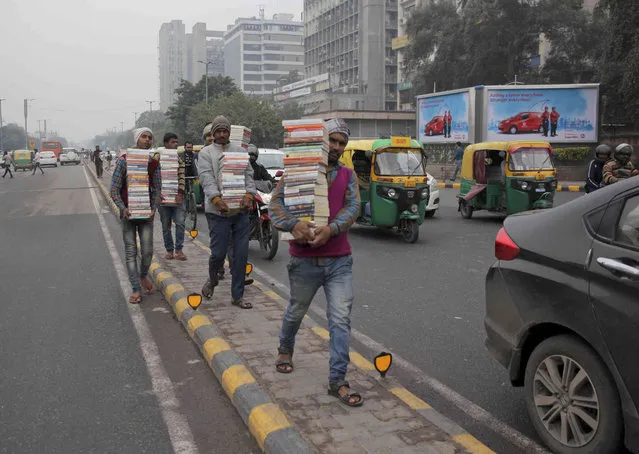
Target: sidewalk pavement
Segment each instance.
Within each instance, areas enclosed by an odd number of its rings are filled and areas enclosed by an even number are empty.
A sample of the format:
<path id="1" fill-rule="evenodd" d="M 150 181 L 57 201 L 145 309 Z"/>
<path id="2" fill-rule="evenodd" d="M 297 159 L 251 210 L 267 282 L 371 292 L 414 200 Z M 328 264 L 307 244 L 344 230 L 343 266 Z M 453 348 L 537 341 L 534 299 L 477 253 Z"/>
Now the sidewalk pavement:
<path id="1" fill-rule="evenodd" d="M 585 187 L 583 182 L 579 181 L 562 181 L 564 182 L 559 182 L 556 191 L 561 192 L 585 192 Z M 437 186 L 441 189 L 460 189 L 460 183 L 455 183 L 448 181 L 450 182 L 439 182 Z"/>
<path id="2" fill-rule="evenodd" d="M 231 306 L 230 275 L 217 286 L 212 301 L 205 300 L 196 312 L 186 304 L 186 295 L 199 292 L 208 275 L 209 249 L 198 240 L 186 239 L 184 250 L 188 261 L 165 261 L 160 223 L 156 221 L 154 228 L 154 260 L 151 270 L 153 279 L 196 344 L 262 449 L 271 453 L 436 453 L 493 453 L 490 449 L 400 385 L 392 377 L 380 378 L 371 362 L 352 349 L 347 378 L 354 390 L 361 392 L 365 402 L 361 408 L 349 408 L 327 394 L 328 356 L 328 331 L 315 323 L 307 316 L 298 333 L 294 359 L 295 371 L 291 374 L 281 374 L 274 370 L 282 317 L 286 302 L 279 295 L 259 282 L 245 288 L 245 299 L 254 304 L 251 311 Z M 97 180 L 106 197 L 104 181 Z"/>

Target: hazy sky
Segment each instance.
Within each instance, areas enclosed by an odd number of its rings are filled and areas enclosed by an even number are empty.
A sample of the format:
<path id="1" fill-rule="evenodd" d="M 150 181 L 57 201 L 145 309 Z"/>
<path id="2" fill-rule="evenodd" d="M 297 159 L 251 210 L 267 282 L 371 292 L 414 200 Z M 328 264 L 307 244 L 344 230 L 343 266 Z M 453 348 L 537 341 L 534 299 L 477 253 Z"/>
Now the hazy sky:
<path id="1" fill-rule="evenodd" d="M 235 0 L 231 2 L 190 0 L 0 0 L 0 98 L 6 99 L 2 104 L 3 123 L 14 122 L 24 125 L 23 102 L 24 98 L 34 98 L 30 105 L 28 129 L 32 132 L 38 128 L 37 120 L 47 119 L 48 128 L 56 130 L 68 138 L 79 141 L 90 139 L 96 134 L 123 124 L 125 129 L 133 125 L 134 113 L 149 109 L 146 100 L 155 100 L 154 109 L 159 108 L 159 86 L 157 46 L 160 24 L 175 19 L 183 20 L 188 33 L 195 22 L 205 22 L 208 29 L 223 30 L 238 17 L 258 16 L 258 5 L 264 5 L 267 18 L 276 13 L 294 13 L 299 19 L 303 0 Z"/>

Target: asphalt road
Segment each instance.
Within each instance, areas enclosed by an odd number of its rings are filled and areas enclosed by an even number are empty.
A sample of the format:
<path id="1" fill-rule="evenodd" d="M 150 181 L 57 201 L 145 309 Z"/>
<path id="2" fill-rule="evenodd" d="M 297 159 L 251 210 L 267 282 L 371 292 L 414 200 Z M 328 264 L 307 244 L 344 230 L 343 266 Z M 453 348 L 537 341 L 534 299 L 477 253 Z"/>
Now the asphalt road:
<path id="1" fill-rule="evenodd" d="M 421 227 L 419 241 L 415 244 L 407 244 L 391 233 L 374 228 L 354 227 L 350 235 L 354 256 L 355 305 L 353 312 L 353 327 L 396 353 L 429 376 L 445 384 L 455 392 L 481 407 L 492 415 L 496 421 L 516 430 L 539 443 L 526 413 L 521 389 L 512 389 L 506 371 L 491 358 L 484 347 L 484 281 L 486 272 L 495 259 L 493 253 L 495 236 L 504 219 L 490 213 L 476 212 L 471 220 L 462 219 L 456 209 L 455 189 L 443 189 L 441 193 L 441 207 L 435 218 L 427 220 Z M 467 411 L 454 406 L 450 399 L 435 392 L 423 377 L 413 371 L 395 370 L 406 386 L 441 412 L 460 424 L 497 452 L 510 453 L 522 452 Z M 250 260 L 275 281 L 288 285 L 286 265 L 288 260 L 287 243 L 282 242 L 276 258 L 271 263 L 261 259 L 257 242 L 251 242 Z M 560 204 L 576 198 L 582 194 L 562 192 L 556 194 L 556 203 Z M 200 240 L 207 241 L 205 217 L 200 215 Z M 320 292 L 316 298 L 315 306 L 324 312 L 325 296 Z M 355 347 L 372 355 L 377 354 L 356 342 Z"/>
<path id="2" fill-rule="evenodd" d="M 14 179 L 0 180 L 0 236 L 2 240 L 0 334 L 0 452 L 15 453 L 50 452 L 80 453 L 93 452 L 135 452 L 164 453 L 173 452 L 176 421 L 184 421 L 194 448 L 186 452 L 226 452 L 258 453 L 259 449 L 195 347 L 158 294 L 146 298 L 143 306 L 131 312 L 121 290 L 120 282 L 94 207 L 82 166 L 45 169 L 45 175 L 18 172 Z M 123 249 L 119 224 L 98 195 L 101 213 L 120 256 Z M 150 336 L 140 335 L 139 320 L 143 320 Z M 158 355 L 149 363 L 149 351 Z"/>

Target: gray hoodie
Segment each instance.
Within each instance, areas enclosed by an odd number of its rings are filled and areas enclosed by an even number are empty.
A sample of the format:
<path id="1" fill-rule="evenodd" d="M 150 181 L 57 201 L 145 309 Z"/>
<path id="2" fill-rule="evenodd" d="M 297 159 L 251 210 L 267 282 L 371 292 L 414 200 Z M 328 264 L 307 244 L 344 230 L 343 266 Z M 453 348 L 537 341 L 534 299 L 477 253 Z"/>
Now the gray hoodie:
<path id="1" fill-rule="evenodd" d="M 242 152 L 246 150 L 234 144 L 220 145 L 214 143 L 205 147 L 198 153 L 199 157 L 197 163 L 200 184 L 204 191 L 205 197 L 205 212 L 218 215 L 222 215 L 212 202 L 213 197 L 221 196 L 221 182 L 220 178 L 221 162 L 223 152 Z M 256 189 L 253 177 L 253 169 L 249 163 L 245 171 L 245 184 L 247 193 L 256 195 Z M 238 213 L 232 211 L 226 215 L 232 215 Z"/>

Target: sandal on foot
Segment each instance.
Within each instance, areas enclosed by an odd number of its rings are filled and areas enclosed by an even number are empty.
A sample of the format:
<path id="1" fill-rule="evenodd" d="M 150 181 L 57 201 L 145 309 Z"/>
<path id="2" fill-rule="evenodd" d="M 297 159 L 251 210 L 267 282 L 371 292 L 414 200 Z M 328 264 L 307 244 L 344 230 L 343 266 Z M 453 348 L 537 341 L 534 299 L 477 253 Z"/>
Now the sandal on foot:
<path id="1" fill-rule="evenodd" d="M 279 346 L 278 349 L 278 355 L 289 355 L 289 359 L 276 359 L 276 371 L 285 374 L 289 374 L 293 372 L 294 368 L 292 360 L 293 354 L 293 348 L 283 347 Z"/>
<path id="2" fill-rule="evenodd" d="M 347 393 L 342 396 L 339 392 L 342 387 L 350 388 L 349 383 L 343 379 L 342 381 L 335 383 L 329 383 L 328 394 L 339 399 L 343 403 L 351 407 L 358 407 L 363 404 L 363 400 L 361 394 L 352 391 Z M 358 398 L 358 400 L 354 402 L 351 402 L 351 398 Z"/>
<path id="3" fill-rule="evenodd" d="M 147 279 L 149 278 L 147 277 L 140 279 L 140 282 L 147 294 L 151 294 L 155 289 L 155 287 L 151 280 Z"/>
<path id="4" fill-rule="evenodd" d="M 173 252 L 168 252 L 168 250 L 165 254 L 164 258 L 167 260 L 173 260 L 175 257 Z"/>
<path id="5" fill-rule="evenodd" d="M 242 298 L 237 298 L 239 299 L 233 299 L 232 301 L 232 305 L 237 306 L 243 309 L 252 309 L 253 305 L 250 302 L 246 301 Z"/>
<path id="6" fill-rule="evenodd" d="M 142 296 L 139 294 L 132 294 L 129 299 L 129 303 L 132 304 L 140 304 L 142 300 Z"/>
<path id="7" fill-rule="evenodd" d="M 210 299 L 213 297 L 214 292 L 214 288 L 211 283 L 210 279 L 207 279 L 206 283 L 203 285 L 202 290 L 202 294 L 205 298 Z"/>

